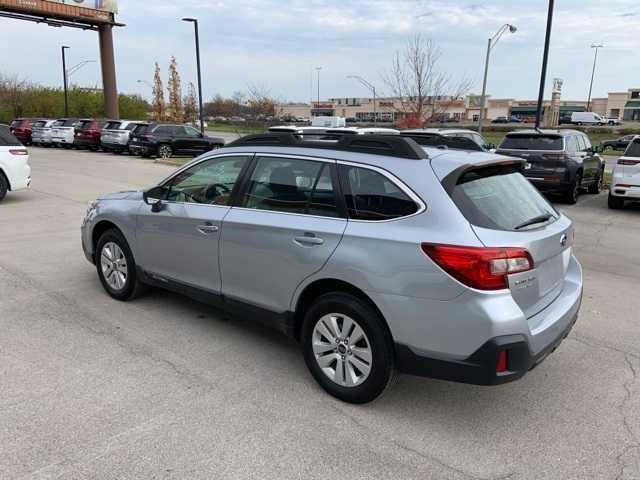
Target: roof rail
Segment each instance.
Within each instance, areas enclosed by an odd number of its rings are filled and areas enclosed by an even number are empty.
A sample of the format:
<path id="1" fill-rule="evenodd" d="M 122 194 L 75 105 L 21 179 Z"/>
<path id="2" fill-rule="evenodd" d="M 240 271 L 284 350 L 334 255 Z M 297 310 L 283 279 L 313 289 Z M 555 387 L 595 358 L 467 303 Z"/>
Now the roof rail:
<path id="1" fill-rule="evenodd" d="M 420 160 L 429 158 L 427 154 L 413 139 L 396 135 L 380 135 L 376 134 L 364 135 L 342 134 L 333 133 L 318 140 L 318 133 L 307 135 L 315 140 L 308 140 L 304 138 L 307 134 L 293 133 L 267 132 L 268 133 L 245 136 L 226 145 L 226 147 L 255 146 L 279 146 L 335 150 L 390 156 L 401 158 Z"/>
<path id="2" fill-rule="evenodd" d="M 417 144 L 424 146 L 429 146 L 439 148 L 447 148 L 471 151 L 484 151 L 482 147 L 472 140 L 468 138 L 464 137 L 441 135 L 443 134 L 432 132 L 400 132 L 400 136 L 412 138 Z"/>

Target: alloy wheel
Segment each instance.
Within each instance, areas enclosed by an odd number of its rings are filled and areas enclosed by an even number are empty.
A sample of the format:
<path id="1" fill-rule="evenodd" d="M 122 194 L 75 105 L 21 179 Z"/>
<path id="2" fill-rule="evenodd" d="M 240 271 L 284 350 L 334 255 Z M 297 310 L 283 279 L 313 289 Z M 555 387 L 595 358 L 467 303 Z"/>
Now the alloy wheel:
<path id="1" fill-rule="evenodd" d="M 360 325 L 350 317 L 337 313 L 330 313 L 320 318 L 313 329 L 312 340 L 312 346 L 315 359 L 322 372 L 331 380 L 342 387 L 354 387 L 363 383 L 371 373 L 373 356 L 370 342 Z"/>
<path id="2" fill-rule="evenodd" d="M 170 146 L 168 145 L 161 145 L 159 148 L 159 156 L 162 158 L 170 158 L 172 155 L 172 150 Z"/>
<path id="3" fill-rule="evenodd" d="M 101 254 L 101 268 L 104 278 L 109 286 L 116 291 L 120 291 L 125 288 L 128 276 L 128 268 L 126 258 L 121 248 L 115 242 L 108 242 L 103 246 Z"/>

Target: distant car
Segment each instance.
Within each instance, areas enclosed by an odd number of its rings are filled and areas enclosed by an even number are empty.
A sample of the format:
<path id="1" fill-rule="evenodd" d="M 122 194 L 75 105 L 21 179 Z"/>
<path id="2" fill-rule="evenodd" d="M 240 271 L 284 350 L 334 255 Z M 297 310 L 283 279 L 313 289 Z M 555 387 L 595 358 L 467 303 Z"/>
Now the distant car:
<path id="1" fill-rule="evenodd" d="M 188 126 L 173 124 L 151 124 L 144 128 L 136 129 L 129 146 L 130 150 L 145 157 L 156 156 L 162 158 L 169 158 L 175 155 L 189 155 L 196 156 L 208 151 L 224 146 L 224 139 L 202 135 L 200 131 Z"/>
<path id="2" fill-rule="evenodd" d="M 97 151 L 101 145 L 101 136 L 102 130 L 106 123 L 105 121 L 93 119 L 85 119 L 80 121 L 76 128 L 74 143 L 75 148 L 85 148 L 92 151 Z"/>
<path id="3" fill-rule="evenodd" d="M 593 112 L 573 112 L 571 116 L 571 123 L 578 125 L 596 125 L 600 126 L 604 124 L 604 119 L 597 114 Z"/>
<path id="4" fill-rule="evenodd" d="M 246 119 L 242 117 L 238 116 L 233 116 L 229 118 L 229 121 L 233 123 L 242 123 L 246 122 Z"/>
<path id="5" fill-rule="evenodd" d="M 50 146 L 52 143 L 52 127 L 56 120 L 39 120 L 32 123 L 32 144 L 40 146 Z"/>
<path id="6" fill-rule="evenodd" d="M 608 149 L 621 150 L 625 150 L 628 146 L 630 142 L 634 139 L 635 135 L 626 135 L 614 140 L 607 140 L 602 142 L 601 145 L 604 152 Z"/>
<path id="7" fill-rule="evenodd" d="M 431 146 L 471 151 L 489 151 L 495 147 L 475 131 L 467 129 L 444 129 L 431 128 L 427 129 L 413 129 L 400 131 L 400 135 L 412 137 L 418 144 L 424 146 Z"/>
<path id="8" fill-rule="evenodd" d="M 12 121 L 9 127 L 10 132 L 24 145 L 30 145 L 32 141 L 32 120 L 25 118 L 19 118 Z"/>
<path id="9" fill-rule="evenodd" d="M 509 117 L 509 122 L 512 123 L 523 123 L 523 121 L 521 118 L 512 115 L 512 116 Z"/>
<path id="10" fill-rule="evenodd" d="M 327 129 L 326 134 L 347 134 L 368 135 L 372 134 L 385 135 L 399 135 L 400 131 L 395 129 L 387 128 L 370 127 L 366 128 L 350 127 L 342 127 L 344 128 Z"/>
<path id="11" fill-rule="evenodd" d="M 604 162 L 592 145 L 588 136 L 582 132 L 575 130 L 522 130 L 506 134 L 496 153 L 523 159 L 527 161 L 523 173 L 539 190 L 545 193 L 561 194 L 567 203 L 575 204 L 582 189 L 587 189 L 589 193 L 596 194 L 602 189 L 604 177 Z"/>
<path id="12" fill-rule="evenodd" d="M 603 118 L 602 116 L 603 123 L 607 125 L 613 126 L 622 124 L 621 120 L 619 118 L 615 118 L 604 116 Z"/>
<path id="13" fill-rule="evenodd" d="M 635 136 L 633 140 L 629 143 L 624 155 L 618 159 L 613 171 L 611 184 L 609 192 L 608 203 L 609 208 L 614 209 L 624 208 L 625 200 L 633 200 L 640 201 L 640 136 Z"/>
<path id="14" fill-rule="evenodd" d="M 31 182 L 31 169 L 29 165 L 29 156 L 28 151 L 18 139 L 10 132 L 10 128 L 5 125 L 0 125 L 0 201 L 4 199 L 8 191 L 15 191 L 28 188 Z"/>
<path id="15" fill-rule="evenodd" d="M 509 118 L 505 116 L 499 116 L 492 120 L 491 123 L 496 124 L 506 124 L 510 122 Z"/>
<path id="16" fill-rule="evenodd" d="M 139 125 L 148 125 L 148 123 L 128 120 L 115 120 L 107 122 L 101 132 L 100 142 L 102 150 L 106 152 L 121 153 L 129 151 L 129 144 L 132 131 Z"/>
<path id="17" fill-rule="evenodd" d="M 66 148 L 70 148 L 73 146 L 75 137 L 75 127 L 78 123 L 78 119 L 68 118 L 64 118 L 55 121 L 52 126 L 51 135 L 52 145 Z"/>

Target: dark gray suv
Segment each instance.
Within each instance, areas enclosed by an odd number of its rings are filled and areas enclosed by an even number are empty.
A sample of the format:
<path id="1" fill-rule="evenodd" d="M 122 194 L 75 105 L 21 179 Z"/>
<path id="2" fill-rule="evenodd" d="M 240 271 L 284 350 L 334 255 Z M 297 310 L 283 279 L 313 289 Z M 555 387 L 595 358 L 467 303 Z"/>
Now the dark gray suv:
<path id="1" fill-rule="evenodd" d="M 577 202 L 579 194 L 584 190 L 596 194 L 601 191 L 604 179 L 604 162 L 586 134 L 576 130 L 523 130 L 507 134 L 498 148 L 496 153 L 518 157 L 526 160 L 524 174 L 541 192 L 561 195 L 567 203 L 573 204 Z"/>

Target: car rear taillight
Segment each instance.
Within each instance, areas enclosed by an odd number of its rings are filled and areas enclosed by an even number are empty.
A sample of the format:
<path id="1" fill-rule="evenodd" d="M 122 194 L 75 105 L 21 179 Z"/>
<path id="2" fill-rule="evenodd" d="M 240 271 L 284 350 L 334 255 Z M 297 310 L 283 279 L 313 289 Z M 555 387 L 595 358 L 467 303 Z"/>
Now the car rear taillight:
<path id="1" fill-rule="evenodd" d="M 543 157 L 544 158 L 548 160 L 561 161 L 565 161 L 569 158 L 567 154 L 562 153 L 560 154 L 544 154 Z"/>
<path id="2" fill-rule="evenodd" d="M 15 155 L 28 155 L 28 151 L 25 149 L 10 149 L 9 152 L 10 154 Z"/>
<path id="3" fill-rule="evenodd" d="M 637 160 L 623 159 L 622 158 L 617 160 L 617 164 L 621 165 L 634 166 L 640 164 L 640 160 Z"/>
<path id="4" fill-rule="evenodd" d="M 530 254 L 526 249 L 511 247 L 500 248 L 486 247 L 469 247 L 423 243 L 422 250 L 426 254 L 447 273 L 462 283 L 470 287 L 481 290 L 498 290 L 508 288 L 508 275 L 528 271 L 534 269 L 534 263 Z"/>
<path id="5" fill-rule="evenodd" d="M 496 373 L 503 373 L 507 372 L 508 368 L 508 364 L 507 351 L 503 350 L 499 352 L 498 358 L 496 364 Z"/>

